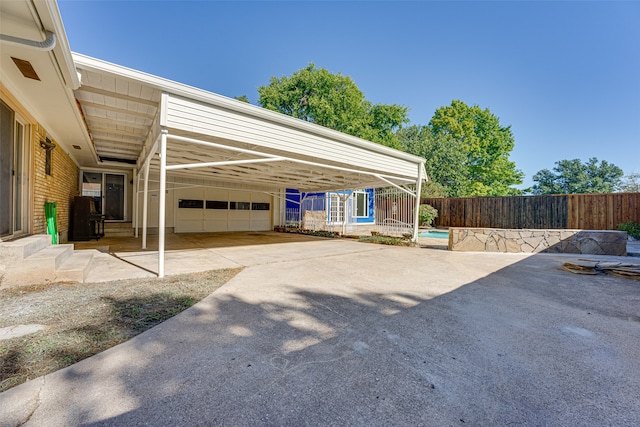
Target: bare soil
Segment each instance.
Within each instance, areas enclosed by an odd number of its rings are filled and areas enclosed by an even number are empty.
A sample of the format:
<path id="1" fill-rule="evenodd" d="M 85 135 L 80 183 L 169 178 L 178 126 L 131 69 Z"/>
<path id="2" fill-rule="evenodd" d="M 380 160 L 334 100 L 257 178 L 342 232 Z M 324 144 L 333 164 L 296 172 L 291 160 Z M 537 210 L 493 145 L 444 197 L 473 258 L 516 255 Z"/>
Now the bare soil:
<path id="1" fill-rule="evenodd" d="M 57 283 L 0 289 L 0 328 L 18 325 L 37 324 L 46 325 L 46 329 L 24 336 L 0 340 L 0 392 L 32 379 L 58 370 L 119 344 L 172 317 L 206 297 L 235 276 L 242 269 L 226 269 L 167 277 L 160 279 L 137 279 L 113 281 L 100 283 Z"/>

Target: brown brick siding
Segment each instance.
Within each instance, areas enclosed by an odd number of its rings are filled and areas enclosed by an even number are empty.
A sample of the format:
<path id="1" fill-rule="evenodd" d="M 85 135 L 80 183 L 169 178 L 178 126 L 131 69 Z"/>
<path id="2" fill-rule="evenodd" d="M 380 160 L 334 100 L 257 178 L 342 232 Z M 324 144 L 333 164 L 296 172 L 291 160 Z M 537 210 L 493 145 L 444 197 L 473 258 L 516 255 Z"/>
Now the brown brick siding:
<path id="1" fill-rule="evenodd" d="M 32 144 L 33 159 L 31 171 L 31 177 L 33 181 L 33 200 L 32 223 L 31 231 L 33 234 L 46 233 L 47 229 L 44 208 L 45 202 L 57 202 L 57 224 L 61 242 L 67 241 L 70 228 L 71 205 L 74 197 L 79 195 L 78 181 L 79 169 L 75 163 L 59 145 L 51 153 L 52 160 L 51 177 L 45 173 L 46 151 L 40 147 L 40 141 L 47 139 L 45 129 L 38 125 L 33 125 Z M 57 145 L 56 141 L 51 142 Z"/>

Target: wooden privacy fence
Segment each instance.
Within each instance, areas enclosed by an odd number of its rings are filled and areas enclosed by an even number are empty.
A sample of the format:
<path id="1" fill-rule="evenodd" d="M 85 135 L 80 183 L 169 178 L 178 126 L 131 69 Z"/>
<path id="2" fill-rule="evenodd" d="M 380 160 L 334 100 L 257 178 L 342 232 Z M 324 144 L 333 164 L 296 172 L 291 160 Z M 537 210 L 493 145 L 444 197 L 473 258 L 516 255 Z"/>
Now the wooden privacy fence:
<path id="1" fill-rule="evenodd" d="M 446 227 L 473 227 L 492 228 L 573 229 L 616 230 L 618 224 L 631 221 L 640 223 L 640 193 L 612 193 L 608 194 L 586 194 L 531 196 L 454 198 L 423 198 L 421 203 L 431 205 L 439 211 L 434 225 Z"/>

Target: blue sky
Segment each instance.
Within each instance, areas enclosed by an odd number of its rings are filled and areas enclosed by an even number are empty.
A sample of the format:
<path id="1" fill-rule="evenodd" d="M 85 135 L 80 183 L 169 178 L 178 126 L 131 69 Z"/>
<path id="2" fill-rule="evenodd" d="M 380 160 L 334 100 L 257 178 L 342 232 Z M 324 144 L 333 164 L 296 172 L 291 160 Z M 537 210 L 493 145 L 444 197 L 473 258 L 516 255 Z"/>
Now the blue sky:
<path id="1" fill-rule="evenodd" d="M 412 124 L 427 124 L 436 109 L 456 99 L 491 110 L 504 126 L 511 125 L 516 144 L 510 158 L 526 173 L 524 186 L 531 186 L 533 174 L 544 168 L 551 169 L 557 160 L 596 157 L 621 167 L 625 173 L 640 172 L 640 1 L 495 1 L 491 2 L 379 1 L 283 1 L 232 1 L 58 1 L 71 50 L 231 97 L 245 94 L 256 104 L 258 86 L 267 84 L 271 76 L 289 75 L 312 62 L 332 72 L 350 76 L 371 102 L 408 106 Z"/>

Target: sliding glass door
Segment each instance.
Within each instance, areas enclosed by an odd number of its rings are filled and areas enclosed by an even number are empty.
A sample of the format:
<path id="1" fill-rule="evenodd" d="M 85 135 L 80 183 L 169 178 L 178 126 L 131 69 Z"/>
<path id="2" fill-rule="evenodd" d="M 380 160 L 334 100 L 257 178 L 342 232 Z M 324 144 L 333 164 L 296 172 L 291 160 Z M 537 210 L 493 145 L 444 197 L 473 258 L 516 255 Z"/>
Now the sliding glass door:
<path id="1" fill-rule="evenodd" d="M 0 101 L 0 238 L 11 238 L 28 232 L 28 170 L 26 163 L 29 157 L 28 128 L 22 119 L 9 107 L 4 102 Z"/>
<path id="2" fill-rule="evenodd" d="M 123 221 L 125 217 L 125 175 L 108 173 L 84 171 L 82 179 L 82 195 L 93 197 L 95 206 L 96 212 L 102 213 L 107 221 Z"/>

